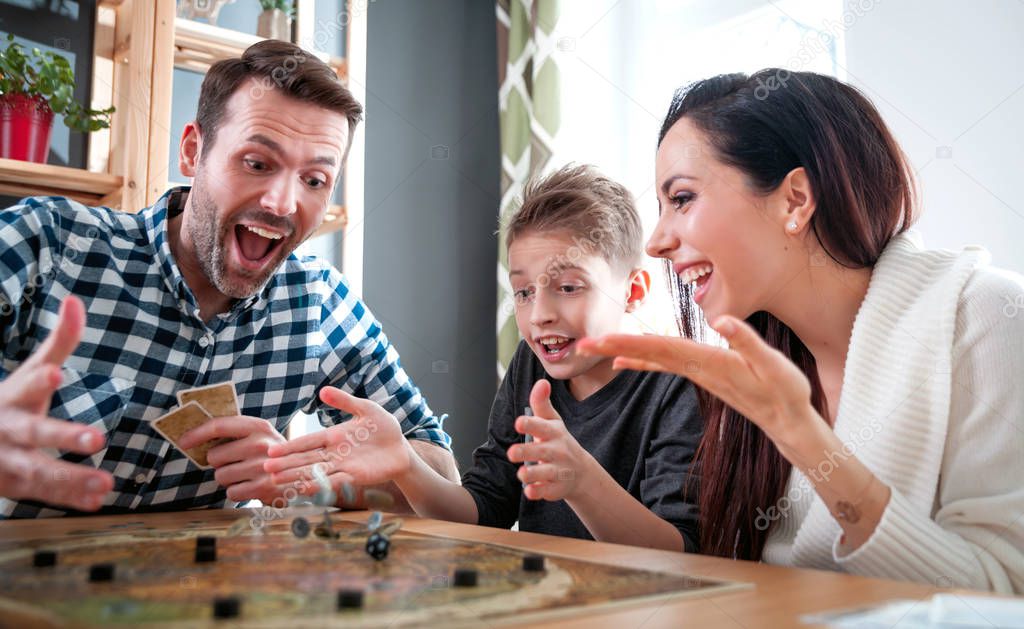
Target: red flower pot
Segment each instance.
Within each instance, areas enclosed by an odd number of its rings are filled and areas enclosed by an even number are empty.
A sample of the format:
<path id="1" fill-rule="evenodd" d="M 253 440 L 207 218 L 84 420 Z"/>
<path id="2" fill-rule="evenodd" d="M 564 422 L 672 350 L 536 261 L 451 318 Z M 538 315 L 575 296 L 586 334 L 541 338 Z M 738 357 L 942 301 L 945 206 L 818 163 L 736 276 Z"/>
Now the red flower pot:
<path id="1" fill-rule="evenodd" d="M 41 96 L 32 97 L 21 93 L 0 94 L 0 157 L 43 163 L 47 161 L 51 133 L 54 113 Z"/>

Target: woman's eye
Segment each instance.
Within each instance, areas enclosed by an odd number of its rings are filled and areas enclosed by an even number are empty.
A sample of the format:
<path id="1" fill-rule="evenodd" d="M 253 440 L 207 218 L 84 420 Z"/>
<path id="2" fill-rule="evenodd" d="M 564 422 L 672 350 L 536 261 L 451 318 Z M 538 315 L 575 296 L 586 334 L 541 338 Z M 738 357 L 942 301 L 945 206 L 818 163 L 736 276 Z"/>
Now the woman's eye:
<path id="1" fill-rule="evenodd" d="M 689 192 L 680 192 L 670 198 L 672 204 L 675 209 L 681 209 L 692 201 L 697 196 Z"/>

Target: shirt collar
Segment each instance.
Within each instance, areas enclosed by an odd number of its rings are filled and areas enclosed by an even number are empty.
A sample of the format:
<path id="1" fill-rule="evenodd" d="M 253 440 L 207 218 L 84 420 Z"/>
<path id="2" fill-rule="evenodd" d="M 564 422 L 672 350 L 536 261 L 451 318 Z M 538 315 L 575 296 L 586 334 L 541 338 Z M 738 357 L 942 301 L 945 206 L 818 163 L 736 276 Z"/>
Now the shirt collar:
<path id="1" fill-rule="evenodd" d="M 191 190 L 191 186 L 180 186 L 168 190 L 151 206 L 141 211 L 149 239 L 153 245 L 156 261 L 167 285 L 175 296 L 194 309 L 198 307 L 198 303 L 192 291 L 187 285 L 170 248 L 167 230 L 168 221 L 178 215 L 184 210 L 185 202 Z M 276 282 L 278 273 L 275 273 L 258 293 L 244 299 L 236 300 L 228 312 L 219 316 L 222 318 L 231 318 L 268 299 L 271 289 Z"/>

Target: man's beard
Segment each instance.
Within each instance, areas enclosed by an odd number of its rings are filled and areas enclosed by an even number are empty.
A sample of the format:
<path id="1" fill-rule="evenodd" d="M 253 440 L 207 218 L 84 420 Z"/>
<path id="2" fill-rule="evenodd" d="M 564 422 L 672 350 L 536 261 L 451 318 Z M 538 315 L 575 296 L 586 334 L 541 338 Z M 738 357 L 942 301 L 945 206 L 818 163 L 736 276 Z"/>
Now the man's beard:
<path id="1" fill-rule="evenodd" d="M 236 223 L 222 226 L 220 213 L 214 201 L 206 192 L 203 182 L 196 178 L 190 193 L 191 211 L 188 230 L 200 268 L 214 287 L 224 295 L 237 299 L 243 299 L 258 293 L 276 271 L 281 261 L 288 256 L 298 243 L 289 242 L 294 236 L 294 227 L 290 221 L 264 211 L 244 212 L 236 216 Z M 228 272 L 228 238 L 234 238 L 233 227 L 243 216 L 247 218 L 258 218 L 260 222 L 281 229 L 286 235 L 286 241 L 278 244 L 274 259 L 257 274 L 245 269 L 235 269 L 234 275 Z"/>

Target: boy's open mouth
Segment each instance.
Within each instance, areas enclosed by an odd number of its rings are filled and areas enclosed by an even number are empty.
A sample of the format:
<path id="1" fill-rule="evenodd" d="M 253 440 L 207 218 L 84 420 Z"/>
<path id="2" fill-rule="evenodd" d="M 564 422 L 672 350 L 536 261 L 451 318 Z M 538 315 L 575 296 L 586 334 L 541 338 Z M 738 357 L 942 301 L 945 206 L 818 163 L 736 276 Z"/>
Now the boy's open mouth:
<path id="1" fill-rule="evenodd" d="M 563 336 L 549 335 L 536 338 L 536 341 L 541 349 L 543 358 L 548 361 L 554 362 L 565 358 L 569 352 L 576 339 Z"/>
<path id="2" fill-rule="evenodd" d="M 264 266 L 274 255 L 285 239 L 284 234 L 260 226 L 237 224 L 234 230 L 240 261 L 245 268 L 256 270 Z"/>

